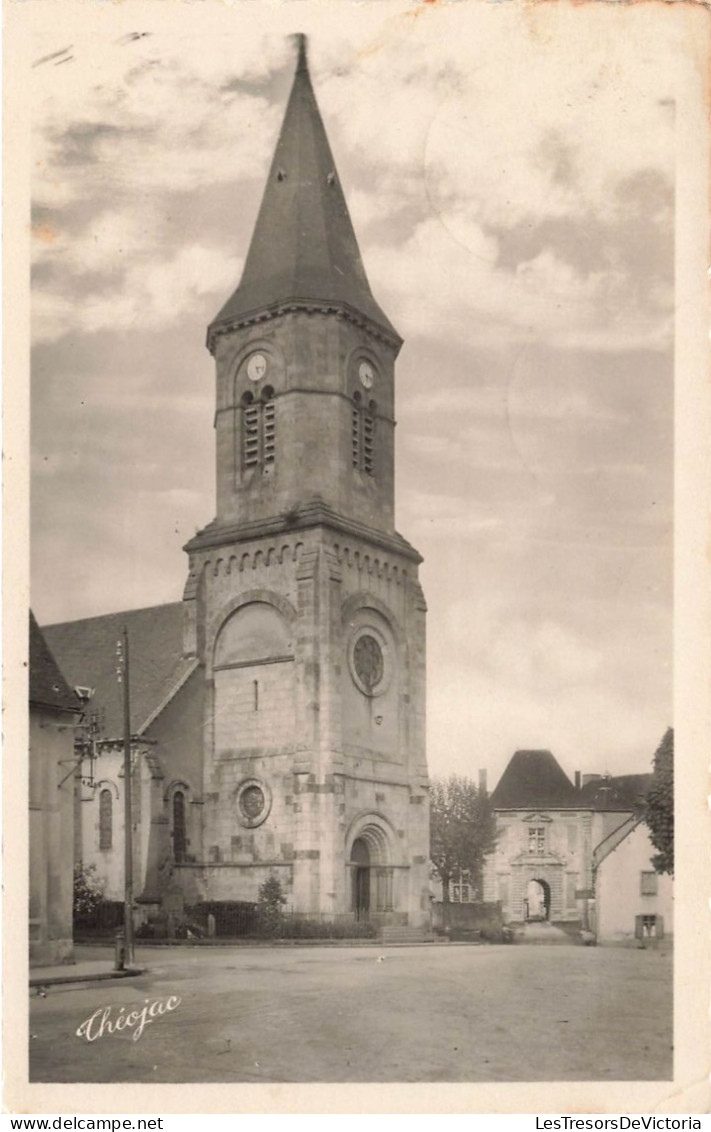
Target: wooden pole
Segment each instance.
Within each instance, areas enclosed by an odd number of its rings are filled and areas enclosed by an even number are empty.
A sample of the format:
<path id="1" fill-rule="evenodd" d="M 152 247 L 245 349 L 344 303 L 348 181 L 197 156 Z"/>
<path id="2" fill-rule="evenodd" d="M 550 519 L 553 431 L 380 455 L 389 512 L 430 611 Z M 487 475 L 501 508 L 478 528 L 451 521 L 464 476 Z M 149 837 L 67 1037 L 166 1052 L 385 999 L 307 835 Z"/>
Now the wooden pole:
<path id="1" fill-rule="evenodd" d="M 131 757 L 132 753 L 130 708 L 129 667 L 129 646 L 127 630 L 124 626 L 121 645 L 122 657 L 123 706 L 124 712 L 124 771 L 125 833 L 125 881 L 124 904 L 125 958 L 127 967 L 134 964 L 133 893 L 133 850 L 132 827 L 132 772 Z"/>

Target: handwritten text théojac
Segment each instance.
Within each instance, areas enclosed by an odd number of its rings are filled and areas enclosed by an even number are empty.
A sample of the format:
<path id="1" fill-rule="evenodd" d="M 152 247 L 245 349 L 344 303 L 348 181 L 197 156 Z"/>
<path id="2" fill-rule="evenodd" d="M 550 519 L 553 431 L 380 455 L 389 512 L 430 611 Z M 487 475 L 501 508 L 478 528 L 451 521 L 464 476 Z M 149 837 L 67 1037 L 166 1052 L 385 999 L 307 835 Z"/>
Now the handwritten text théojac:
<path id="1" fill-rule="evenodd" d="M 98 1008 L 90 1017 L 83 1021 L 77 1030 L 76 1035 L 92 1042 L 106 1034 L 127 1030 L 133 1030 L 132 1038 L 135 1042 L 140 1038 L 146 1026 L 160 1016 L 175 1010 L 182 1000 L 179 996 L 171 996 L 166 999 L 144 1000 L 144 1006 L 126 1013 L 124 1006 L 117 1010 L 110 1006 Z"/>

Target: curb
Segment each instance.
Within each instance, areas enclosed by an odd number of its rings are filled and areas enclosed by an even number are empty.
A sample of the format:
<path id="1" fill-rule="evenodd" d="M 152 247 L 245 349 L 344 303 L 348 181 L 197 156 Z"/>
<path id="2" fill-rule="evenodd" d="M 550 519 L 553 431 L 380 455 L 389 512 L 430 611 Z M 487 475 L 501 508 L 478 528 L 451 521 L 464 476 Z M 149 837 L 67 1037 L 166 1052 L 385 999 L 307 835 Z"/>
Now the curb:
<path id="1" fill-rule="evenodd" d="M 93 974 L 77 974 L 52 976 L 44 978 L 30 978 L 29 983 L 30 988 L 66 984 L 105 981 L 127 978 L 144 974 L 147 968 L 130 968 L 122 971 L 112 971 Z"/>

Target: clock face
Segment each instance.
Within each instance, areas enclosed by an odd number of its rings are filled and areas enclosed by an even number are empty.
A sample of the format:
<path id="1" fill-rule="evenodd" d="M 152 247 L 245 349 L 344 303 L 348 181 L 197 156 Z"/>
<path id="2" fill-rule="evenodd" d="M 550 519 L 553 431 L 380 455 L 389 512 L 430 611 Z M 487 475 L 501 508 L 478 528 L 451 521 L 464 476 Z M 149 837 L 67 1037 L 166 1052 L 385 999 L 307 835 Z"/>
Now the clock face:
<path id="1" fill-rule="evenodd" d="M 259 381 L 265 374 L 267 370 L 267 361 L 265 356 L 261 353 L 254 353 L 249 359 L 247 365 L 247 375 L 250 381 L 255 382 Z"/>
<path id="2" fill-rule="evenodd" d="M 360 362 L 359 371 L 359 378 L 363 387 L 369 390 L 373 386 L 375 374 L 372 365 L 366 361 Z"/>

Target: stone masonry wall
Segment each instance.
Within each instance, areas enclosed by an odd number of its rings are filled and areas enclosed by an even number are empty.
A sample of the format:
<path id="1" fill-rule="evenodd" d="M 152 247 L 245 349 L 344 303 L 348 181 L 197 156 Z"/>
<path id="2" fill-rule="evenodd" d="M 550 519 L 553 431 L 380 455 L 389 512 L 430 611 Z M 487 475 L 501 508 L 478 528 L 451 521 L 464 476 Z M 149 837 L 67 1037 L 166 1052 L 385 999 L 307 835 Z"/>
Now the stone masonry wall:
<path id="1" fill-rule="evenodd" d="M 294 908 L 325 913 L 345 912 L 351 908 L 351 870 L 347 857 L 360 820 L 374 822 L 387 845 L 388 862 L 394 871 L 393 896 L 402 909 L 420 916 L 428 906 L 427 866 L 428 848 L 423 712 L 420 701 L 424 693 L 424 607 L 416 580 L 416 567 L 404 557 L 382 552 L 363 540 L 336 541 L 332 532 L 317 527 L 286 540 L 283 554 L 265 538 L 222 548 L 191 565 L 200 572 L 197 621 L 204 625 L 202 654 L 208 691 L 206 696 L 204 804 L 205 830 L 203 862 L 208 868 L 208 899 L 255 899 L 259 886 L 272 867 L 282 877 Z M 392 627 L 392 692 L 388 691 L 392 724 L 381 733 L 390 736 L 391 745 L 349 738 L 344 700 L 349 632 L 364 607 Z M 272 602 L 290 626 L 294 644 L 294 660 L 211 671 L 215 636 L 234 610 L 251 601 Z M 268 814 L 252 828 L 239 809 L 240 791 L 253 779 L 268 796 Z M 258 681 L 268 719 L 258 721 L 253 699 L 254 680 Z"/>
<path id="2" fill-rule="evenodd" d="M 391 532 L 393 527 L 394 457 L 394 403 L 393 391 L 394 347 L 363 326 L 316 311 L 285 314 L 218 338 L 216 353 L 217 381 L 216 448 L 217 470 L 217 512 L 220 523 L 270 518 L 314 498 L 323 499 L 341 514 Z M 274 389 L 276 458 L 269 468 L 243 468 L 240 454 L 243 394 L 259 397 L 262 386 Z M 351 418 L 354 392 L 364 393 L 357 376 L 357 363 L 363 357 L 372 362 L 377 375 L 373 390 L 366 394 L 366 403 L 375 402 L 375 474 L 371 476 L 355 471 L 352 461 Z M 245 366 L 250 355 L 258 350 L 267 361 L 267 373 L 258 386 L 249 381 Z"/>

